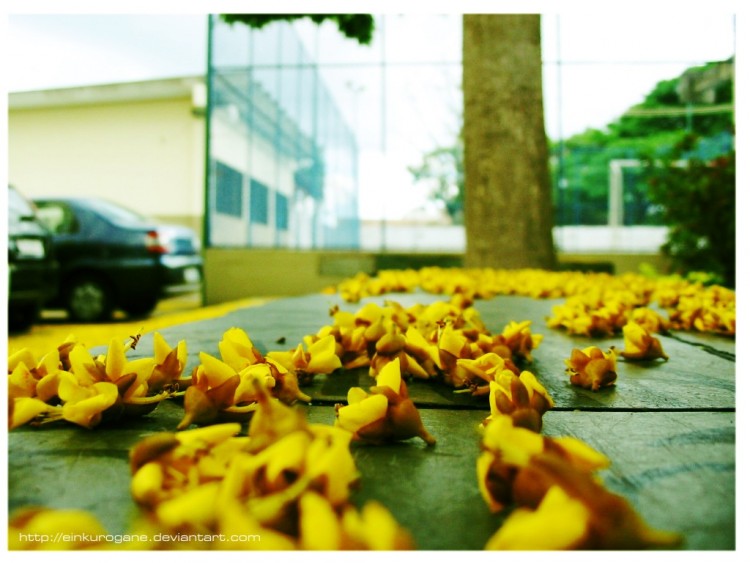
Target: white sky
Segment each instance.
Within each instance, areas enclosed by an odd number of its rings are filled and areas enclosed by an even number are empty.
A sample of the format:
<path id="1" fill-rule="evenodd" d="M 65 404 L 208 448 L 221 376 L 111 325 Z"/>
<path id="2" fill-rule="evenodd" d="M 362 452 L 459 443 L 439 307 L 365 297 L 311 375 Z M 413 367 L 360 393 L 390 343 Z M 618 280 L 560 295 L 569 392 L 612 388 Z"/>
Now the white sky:
<path id="1" fill-rule="evenodd" d="M 715 10 L 693 9 L 688 1 L 676 4 L 677 9 L 648 12 L 646 17 L 639 2 L 629 3 L 627 9 L 598 11 L 592 9 L 556 12 L 545 7 L 556 3 L 539 3 L 538 10 L 544 14 L 542 27 L 547 133 L 552 138 L 568 137 L 589 127 L 602 128 L 649 92 L 658 80 L 672 78 L 690 66 L 727 58 L 735 52 L 733 12 L 720 0 L 711 4 Z M 362 156 L 360 208 L 364 218 L 396 218 L 424 204 L 424 192 L 413 187 L 406 166 L 417 164 L 422 154 L 440 144 L 450 143 L 456 132 L 461 103 L 459 62 L 461 51 L 460 17 L 453 2 L 450 9 L 439 2 L 430 4 L 429 25 L 420 26 L 417 32 L 401 33 L 415 18 L 411 10 L 406 16 L 389 18 L 385 45 L 388 60 L 444 62 L 443 68 L 393 67 L 389 69 L 385 135 L 380 111 L 382 95 L 379 69 L 346 67 L 327 71 L 326 78 L 344 116 L 357 131 Z M 159 2 L 129 4 L 128 13 L 103 13 L 99 2 L 87 12 L 85 3 L 70 2 L 74 13 L 60 14 L 58 10 L 44 11 L 44 2 L 26 2 L 23 10 L 32 14 L 9 14 L 4 76 L 8 92 L 148 79 L 204 73 L 206 64 L 206 11 L 169 8 L 159 12 Z M 377 31 L 372 47 L 364 48 L 342 39 L 332 27 L 320 30 L 303 24 L 301 34 L 312 50 L 317 49 L 319 62 L 379 61 L 382 45 Z M 399 206 L 391 205 L 382 197 L 384 185 L 399 194 Z M 370 13 L 389 13 L 389 2 L 380 3 Z M 558 49 L 565 64 L 561 80 L 556 65 Z M 470 2 L 461 6 L 477 6 L 486 11 L 488 3 Z M 493 2 L 493 11 L 501 11 L 507 3 Z M 211 2 L 211 10 L 220 11 L 221 2 Z M 522 3 L 530 12 L 537 3 Z M 578 2 L 566 2 L 566 6 L 586 6 Z M 383 159 L 382 147 L 387 146 L 388 159 Z M 239 11 L 235 3 L 227 11 Z"/>

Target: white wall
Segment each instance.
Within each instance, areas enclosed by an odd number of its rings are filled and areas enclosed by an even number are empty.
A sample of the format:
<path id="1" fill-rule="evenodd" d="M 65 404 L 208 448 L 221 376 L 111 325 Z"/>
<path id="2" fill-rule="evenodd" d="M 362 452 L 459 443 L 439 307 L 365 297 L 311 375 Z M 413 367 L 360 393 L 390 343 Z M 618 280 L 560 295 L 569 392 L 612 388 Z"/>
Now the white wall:
<path id="1" fill-rule="evenodd" d="M 203 119 L 192 114 L 190 96 L 184 98 L 54 107 L 43 107 L 9 110 L 8 133 L 9 182 L 29 197 L 75 195 L 104 197 L 148 215 L 162 217 L 201 217 L 203 207 Z"/>
<path id="2" fill-rule="evenodd" d="M 606 254 L 615 253 L 659 253 L 659 248 L 666 240 L 667 228 L 643 226 L 634 227 L 584 226 L 555 227 L 552 234 L 559 252 L 570 253 Z M 385 250 L 392 251 L 465 252 L 465 232 L 463 226 L 447 225 L 429 225 L 385 223 Z M 376 251 L 382 249 L 383 237 L 383 224 L 376 222 L 369 221 L 361 223 L 361 250 Z"/>

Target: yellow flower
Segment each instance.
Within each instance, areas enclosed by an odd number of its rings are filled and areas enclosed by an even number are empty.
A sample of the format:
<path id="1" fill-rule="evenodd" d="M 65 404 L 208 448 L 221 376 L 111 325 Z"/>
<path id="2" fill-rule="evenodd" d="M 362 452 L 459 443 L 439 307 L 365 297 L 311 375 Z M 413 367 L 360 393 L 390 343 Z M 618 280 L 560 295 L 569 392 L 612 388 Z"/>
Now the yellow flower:
<path id="1" fill-rule="evenodd" d="M 15 398 L 9 398 L 9 431 L 28 423 L 51 421 L 62 419 L 62 407 L 50 405 L 34 397 L 17 397 Z"/>
<path id="2" fill-rule="evenodd" d="M 436 376 L 443 367 L 438 346 L 434 343 L 429 342 L 419 330 L 413 326 L 409 326 L 406 331 L 405 336 L 405 351 L 417 361 L 430 378 Z"/>
<path id="3" fill-rule="evenodd" d="M 542 416 L 555 404 L 546 390 L 531 372 L 523 371 L 519 376 L 509 370 L 505 369 L 494 373 L 494 380 L 489 383 L 490 392 L 489 396 L 491 413 L 490 418 L 501 415 L 509 415 L 516 426 L 522 426 L 536 432 L 540 432 L 542 427 Z"/>
<path id="4" fill-rule="evenodd" d="M 152 373 L 148 379 L 148 394 L 151 395 L 169 388 L 179 391 L 184 390 L 190 383 L 190 378 L 181 379 L 187 363 L 187 346 L 185 340 L 180 340 L 175 348 L 171 348 L 160 333 L 155 332 L 153 336 L 154 356 L 155 365 Z"/>
<path id="5" fill-rule="evenodd" d="M 361 513 L 357 513 L 356 508 L 349 506 L 345 507 L 341 520 L 345 537 L 343 546 L 347 549 L 363 550 L 361 549 L 390 551 L 399 550 L 410 550 L 415 548 L 410 534 L 398 524 L 391 514 L 383 505 L 376 501 L 367 501 L 362 508 Z"/>
<path id="6" fill-rule="evenodd" d="M 315 437 L 307 449 L 305 461 L 305 471 L 310 480 L 312 487 L 319 491 L 333 506 L 341 506 L 348 500 L 351 489 L 360 477 L 350 450 L 351 433 L 332 426 L 309 425 Z"/>
<path id="7" fill-rule="evenodd" d="M 246 446 L 249 441 L 245 438 L 234 438 L 241 430 L 240 423 L 224 423 L 175 433 L 165 432 L 154 434 L 145 438 L 132 447 L 129 453 L 130 466 L 132 475 L 131 484 L 131 494 L 136 502 L 148 507 L 154 507 L 165 500 L 195 486 L 201 481 L 218 480 L 226 473 L 230 461 L 239 449 Z M 214 463 L 200 463 L 208 458 Z"/>
<path id="8" fill-rule="evenodd" d="M 44 508 L 30 508 L 19 511 L 10 517 L 8 532 L 8 549 L 13 551 L 18 550 L 79 550 L 89 548 L 101 548 L 105 542 L 107 532 L 97 518 L 89 513 L 79 510 L 56 510 Z"/>
<path id="9" fill-rule="evenodd" d="M 504 357 L 494 352 L 488 352 L 476 358 L 461 358 L 456 361 L 455 376 L 463 381 L 464 385 L 476 388 L 473 394 L 478 395 L 489 393 L 489 382 L 494 381 L 496 372 L 508 369 L 517 372 L 517 368 Z"/>
<path id="10" fill-rule="evenodd" d="M 407 388 L 401 378 L 399 359 L 394 359 L 382 369 L 377 378 L 377 385 L 371 388 L 369 394 L 360 388 L 351 388 L 347 396 L 348 406 L 336 405 L 336 425 L 353 433 L 354 439 L 377 443 L 394 440 L 403 440 L 418 436 L 430 445 L 434 445 L 436 441 L 423 426 L 419 413 L 408 395 Z"/>
<path id="11" fill-rule="evenodd" d="M 234 327 L 225 332 L 218 346 L 222 360 L 238 373 L 248 366 L 262 362 L 263 360 L 261 353 L 257 350 L 245 331 L 240 328 Z"/>
<path id="12" fill-rule="evenodd" d="M 513 476 L 518 467 L 526 466 L 534 456 L 542 452 L 544 448 L 544 439 L 540 434 L 522 427 L 515 427 L 510 416 L 501 415 L 492 418 L 483 431 L 482 442 L 482 451 L 477 460 L 476 469 L 480 493 L 492 512 L 497 512 L 513 501 Z"/>
<path id="13" fill-rule="evenodd" d="M 614 385 L 617 377 L 616 368 L 616 353 L 613 348 L 605 352 L 594 346 L 581 350 L 573 348 L 569 359 L 565 360 L 566 370 L 573 385 L 596 391 L 602 387 Z"/>
<path id="14" fill-rule="evenodd" d="M 553 486 L 547 492 L 536 510 L 523 507 L 515 509 L 486 544 L 485 549 L 492 550 L 557 550 L 574 549 L 585 540 L 588 526 L 589 512 L 584 504 L 570 497 L 559 487 Z"/>
<path id="15" fill-rule="evenodd" d="M 70 374 L 64 373 L 60 380 L 58 391 L 60 398 L 63 402 L 62 411 L 62 417 L 68 421 L 86 428 L 92 428 L 96 426 L 102 421 L 103 413 L 118 403 L 119 395 L 118 387 L 113 382 L 97 382 L 91 385 L 82 385 Z M 114 416 L 120 414 L 115 412 Z"/>
<path id="16" fill-rule="evenodd" d="M 648 307 L 639 307 L 632 310 L 629 316 L 629 320 L 632 321 L 641 326 L 647 331 L 651 333 L 666 333 L 670 327 L 670 322 L 652 309 Z"/>
<path id="17" fill-rule="evenodd" d="M 228 365 L 217 358 L 201 351 L 199 355 L 201 363 L 194 371 L 192 377 L 192 383 L 186 390 L 183 403 L 185 415 L 176 428 L 183 431 L 192 424 L 203 425 L 221 421 L 248 420 L 257 407 L 255 402 L 237 404 L 236 399 L 245 399 L 243 392 L 236 393 L 243 379 Z M 249 382 L 256 381 L 251 375 Z M 253 397 L 257 398 L 256 391 Z"/>
<path id="18" fill-rule="evenodd" d="M 248 433 L 250 437 L 248 448 L 249 452 L 255 453 L 265 448 L 287 434 L 307 428 L 307 424 L 304 412 L 284 404 L 277 399 L 272 397 L 267 393 L 259 393 L 257 409 L 250 421 Z"/>
<path id="19" fill-rule="evenodd" d="M 532 334 L 530 329 L 531 321 L 527 320 L 520 323 L 512 321 L 506 326 L 500 336 L 502 342 L 511 352 L 515 356 L 521 357 L 527 361 L 532 361 L 531 351 L 539 346 L 543 338 L 541 334 Z"/>
<path id="20" fill-rule="evenodd" d="M 662 358 L 668 361 L 668 356 L 663 350 L 660 341 L 655 337 L 651 336 L 649 332 L 642 326 L 632 321 L 626 324 L 623 328 L 623 333 L 625 340 L 625 348 L 620 354 L 627 360 L 652 360 Z"/>
<path id="21" fill-rule="evenodd" d="M 324 374 L 329 374 L 341 367 L 341 360 L 336 354 L 336 342 L 333 335 L 328 335 L 309 346 L 307 352 L 309 357 L 306 369 L 309 373 Z"/>

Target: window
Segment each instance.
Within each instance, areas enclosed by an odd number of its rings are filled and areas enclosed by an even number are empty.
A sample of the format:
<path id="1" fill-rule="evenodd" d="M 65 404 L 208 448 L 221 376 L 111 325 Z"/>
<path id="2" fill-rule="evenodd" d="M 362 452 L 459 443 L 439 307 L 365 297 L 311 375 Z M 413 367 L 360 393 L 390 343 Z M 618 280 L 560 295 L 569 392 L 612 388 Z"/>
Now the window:
<path id="1" fill-rule="evenodd" d="M 250 185 L 250 222 L 258 224 L 268 224 L 268 194 L 269 190 L 267 186 L 251 178 Z"/>
<path id="2" fill-rule="evenodd" d="M 72 210 L 66 204 L 59 202 L 38 202 L 37 217 L 53 235 L 69 235 L 78 232 L 79 228 L 78 222 Z"/>
<path id="3" fill-rule="evenodd" d="M 288 198 L 282 194 L 276 193 L 275 203 L 276 201 L 276 228 L 279 230 L 288 230 Z"/>
<path id="4" fill-rule="evenodd" d="M 216 199 L 215 203 L 217 212 L 238 217 L 241 217 L 242 205 L 242 174 L 229 166 L 220 162 L 216 162 Z"/>

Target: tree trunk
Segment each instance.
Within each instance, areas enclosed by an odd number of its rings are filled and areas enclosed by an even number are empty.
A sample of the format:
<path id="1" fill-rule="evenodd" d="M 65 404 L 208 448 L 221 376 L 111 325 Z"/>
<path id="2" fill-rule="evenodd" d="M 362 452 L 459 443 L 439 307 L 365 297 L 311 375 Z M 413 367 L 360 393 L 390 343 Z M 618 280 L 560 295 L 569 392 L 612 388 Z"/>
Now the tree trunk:
<path id="1" fill-rule="evenodd" d="M 500 268 L 554 268 L 556 262 L 552 236 L 553 210 L 542 94 L 540 15 L 463 15 L 463 82 L 464 102 L 466 266 Z"/>

